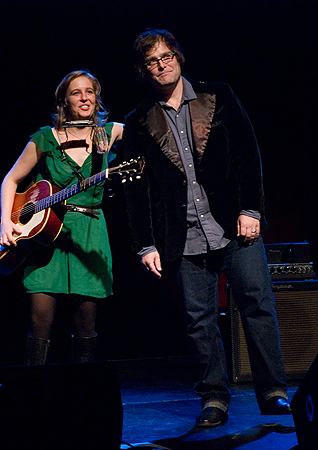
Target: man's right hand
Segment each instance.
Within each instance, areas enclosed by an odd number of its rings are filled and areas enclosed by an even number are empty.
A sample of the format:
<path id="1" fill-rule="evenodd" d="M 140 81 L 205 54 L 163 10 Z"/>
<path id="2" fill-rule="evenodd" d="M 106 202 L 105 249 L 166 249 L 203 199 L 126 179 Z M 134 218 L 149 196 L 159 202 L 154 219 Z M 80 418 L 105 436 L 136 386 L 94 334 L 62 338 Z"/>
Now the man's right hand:
<path id="1" fill-rule="evenodd" d="M 145 269 L 148 271 L 149 275 L 159 279 L 161 278 L 161 270 L 162 270 L 160 257 L 159 253 L 156 251 L 154 251 L 142 257 L 141 262 Z"/>

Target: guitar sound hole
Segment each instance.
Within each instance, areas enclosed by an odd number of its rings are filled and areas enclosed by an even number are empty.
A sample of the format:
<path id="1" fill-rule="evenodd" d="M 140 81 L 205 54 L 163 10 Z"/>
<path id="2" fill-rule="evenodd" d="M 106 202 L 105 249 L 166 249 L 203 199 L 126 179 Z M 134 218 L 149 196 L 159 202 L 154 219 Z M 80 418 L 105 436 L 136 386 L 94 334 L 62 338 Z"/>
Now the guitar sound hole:
<path id="1" fill-rule="evenodd" d="M 34 214 L 35 210 L 35 205 L 32 203 L 27 203 L 23 208 L 19 219 L 21 224 L 25 224 L 30 221 Z"/>

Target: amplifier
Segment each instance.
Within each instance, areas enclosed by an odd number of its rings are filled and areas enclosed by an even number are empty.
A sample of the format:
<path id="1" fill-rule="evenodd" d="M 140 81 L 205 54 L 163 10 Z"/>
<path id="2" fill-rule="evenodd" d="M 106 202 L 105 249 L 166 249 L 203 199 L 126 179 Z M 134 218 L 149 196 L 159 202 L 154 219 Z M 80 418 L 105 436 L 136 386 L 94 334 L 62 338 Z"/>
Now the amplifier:
<path id="1" fill-rule="evenodd" d="M 276 280 L 281 279 L 279 280 L 298 279 L 311 279 L 317 277 L 314 271 L 314 267 L 312 262 L 308 263 L 299 263 L 277 264 L 268 264 L 268 267 L 272 280 Z"/>
<path id="2" fill-rule="evenodd" d="M 297 243 L 285 243 L 269 244 L 265 244 L 265 248 L 267 257 L 268 264 L 279 264 L 302 263 L 311 263 L 310 257 L 309 242 L 299 242 Z"/>
<path id="3" fill-rule="evenodd" d="M 303 378 L 318 353 L 318 279 L 302 281 L 296 280 L 274 281 L 272 283 L 274 296 L 276 304 L 277 319 L 279 327 L 282 351 L 285 364 L 286 374 L 288 380 L 298 380 Z M 228 284 L 227 292 L 230 317 L 231 339 L 230 371 L 232 375 L 232 382 L 251 381 L 252 377 L 247 348 L 240 316 L 237 306 L 233 298 L 232 291 Z"/>
<path id="4" fill-rule="evenodd" d="M 313 263 L 310 260 L 309 242 L 301 242 L 299 243 L 289 243 L 265 244 L 268 266 L 271 277 L 274 280 L 299 279 L 309 279 L 317 277 L 314 271 Z"/>

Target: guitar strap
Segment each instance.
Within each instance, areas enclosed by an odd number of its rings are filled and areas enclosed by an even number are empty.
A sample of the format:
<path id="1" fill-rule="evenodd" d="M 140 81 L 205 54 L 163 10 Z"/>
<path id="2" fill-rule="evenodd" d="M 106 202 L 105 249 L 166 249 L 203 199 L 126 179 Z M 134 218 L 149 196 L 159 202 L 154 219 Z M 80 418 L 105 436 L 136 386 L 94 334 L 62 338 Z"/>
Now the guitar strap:
<path id="1" fill-rule="evenodd" d="M 95 144 L 93 144 L 92 151 L 92 165 L 91 176 L 102 171 L 103 155 L 105 154 L 101 154 L 97 152 L 97 148 Z M 82 141 L 68 141 L 66 142 L 61 144 L 60 146 L 62 153 L 62 160 L 67 162 L 69 163 L 65 153 L 65 149 L 72 148 L 77 148 Z M 82 178 L 80 172 L 76 171 L 78 178 Z M 86 141 L 85 140 L 82 142 L 86 144 Z M 84 144 L 81 146 L 85 146 Z"/>
<path id="2" fill-rule="evenodd" d="M 90 206 L 90 207 L 76 205 L 66 204 L 67 211 L 76 212 L 80 212 L 95 218 L 101 213 L 95 209 L 101 209 L 101 205 Z M 92 153 L 92 163 L 91 176 L 102 171 L 102 166 L 104 154 L 97 153 L 97 147 L 93 142 Z M 79 171 L 75 170 L 76 174 L 79 180 L 79 184 L 84 178 L 83 175 Z"/>
<path id="3" fill-rule="evenodd" d="M 97 151 L 97 147 L 93 142 L 92 153 L 92 165 L 91 176 L 102 171 L 102 168 L 103 158 L 105 154 L 99 153 Z"/>

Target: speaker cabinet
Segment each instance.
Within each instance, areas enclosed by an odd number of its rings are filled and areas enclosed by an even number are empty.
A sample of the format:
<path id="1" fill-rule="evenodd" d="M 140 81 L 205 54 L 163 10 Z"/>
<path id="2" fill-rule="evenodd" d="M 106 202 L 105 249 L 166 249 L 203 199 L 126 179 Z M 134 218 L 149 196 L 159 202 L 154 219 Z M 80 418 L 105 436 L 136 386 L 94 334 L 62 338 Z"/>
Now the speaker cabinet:
<path id="1" fill-rule="evenodd" d="M 299 445 L 299 450 L 316 450 L 318 443 L 318 387 L 317 383 L 318 373 L 318 358 L 317 355 L 311 366 L 293 397 L 291 404 L 292 408 L 292 413 L 296 429 L 296 433 Z"/>
<path id="2" fill-rule="evenodd" d="M 66 449 L 70 450 L 105 449 L 116 450 L 120 449 L 122 432 L 122 403 L 114 363 L 110 361 L 101 362 L 39 366 L 27 366 L 0 368 L 0 441 L 2 450 L 19 450 L 23 448 L 31 448 L 35 450 L 47 450 Z"/>
<path id="3" fill-rule="evenodd" d="M 272 282 L 274 296 L 276 304 L 276 309 L 281 341 L 281 346 L 288 380 L 297 380 L 302 379 L 308 370 L 318 351 L 318 279 L 302 281 L 276 281 Z M 251 381 L 252 377 L 247 348 L 239 312 L 234 300 L 230 286 L 228 286 L 228 301 L 230 312 L 231 344 L 231 364 L 232 382 Z"/>

